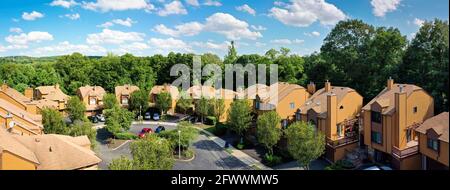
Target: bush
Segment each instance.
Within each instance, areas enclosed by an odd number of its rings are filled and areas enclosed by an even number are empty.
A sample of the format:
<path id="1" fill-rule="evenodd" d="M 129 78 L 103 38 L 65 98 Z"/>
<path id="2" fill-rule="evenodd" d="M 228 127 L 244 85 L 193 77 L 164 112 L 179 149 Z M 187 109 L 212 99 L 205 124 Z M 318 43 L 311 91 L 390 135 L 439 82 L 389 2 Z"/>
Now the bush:
<path id="1" fill-rule="evenodd" d="M 217 121 L 215 117 L 213 116 L 207 116 L 205 122 L 206 125 L 216 125 Z"/>
<path id="2" fill-rule="evenodd" d="M 216 122 L 214 133 L 214 135 L 218 136 L 222 136 L 226 134 L 228 128 L 226 127 L 228 126 L 222 123 L 218 122 L 217 124 Z"/>
<path id="3" fill-rule="evenodd" d="M 244 149 L 245 146 L 244 143 L 240 143 L 238 144 L 237 144 L 236 148 L 240 150 Z"/>
<path id="4" fill-rule="evenodd" d="M 282 162 L 282 158 L 280 156 L 268 154 L 265 154 L 264 159 L 264 163 L 265 161 L 266 165 L 270 166 L 274 166 L 280 164 Z"/>
<path id="5" fill-rule="evenodd" d="M 118 133 L 114 134 L 115 138 L 123 140 L 132 140 L 137 139 L 137 135 L 134 134 L 129 132 L 121 132 L 123 133 Z"/>
<path id="6" fill-rule="evenodd" d="M 328 170 L 343 170 L 354 169 L 355 167 L 350 161 L 346 160 L 340 160 L 335 163 L 331 165 L 326 167 L 325 169 Z"/>

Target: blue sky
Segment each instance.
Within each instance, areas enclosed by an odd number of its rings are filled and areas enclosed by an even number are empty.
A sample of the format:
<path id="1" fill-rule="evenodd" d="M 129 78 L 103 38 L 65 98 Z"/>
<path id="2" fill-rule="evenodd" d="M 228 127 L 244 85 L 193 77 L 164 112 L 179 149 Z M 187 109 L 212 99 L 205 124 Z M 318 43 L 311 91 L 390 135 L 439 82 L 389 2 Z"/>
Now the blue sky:
<path id="1" fill-rule="evenodd" d="M 423 21 L 438 18 L 448 21 L 449 13 L 449 0 L 281 0 L 277 1 L 265 0 L 249 0 L 245 1 L 231 0 L 31 0 L 1 0 L 0 5 L 0 56 L 22 55 L 37 56 L 47 56 L 67 54 L 77 51 L 87 55 L 105 55 L 108 51 L 120 55 L 128 52 L 137 55 L 152 55 L 157 53 L 166 54 L 170 51 L 200 53 L 211 52 L 223 56 L 231 39 L 236 41 L 239 54 L 257 53 L 262 54 L 271 48 L 287 47 L 294 53 L 305 55 L 319 50 L 324 38 L 338 21 L 348 19 L 360 19 L 367 23 L 377 26 L 390 26 L 399 28 L 402 33 L 410 39 Z"/>

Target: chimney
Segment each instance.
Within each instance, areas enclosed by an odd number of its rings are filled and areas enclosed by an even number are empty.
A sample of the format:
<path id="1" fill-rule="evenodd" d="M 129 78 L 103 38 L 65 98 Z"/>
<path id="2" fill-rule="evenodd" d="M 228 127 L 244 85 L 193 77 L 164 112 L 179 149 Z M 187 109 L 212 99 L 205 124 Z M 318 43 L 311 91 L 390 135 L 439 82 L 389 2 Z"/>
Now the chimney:
<path id="1" fill-rule="evenodd" d="M 32 100 L 34 99 L 34 92 L 33 88 L 27 88 L 26 90 L 25 88 L 24 95 L 24 96 Z"/>
<path id="2" fill-rule="evenodd" d="M 406 111 L 407 104 L 406 93 L 402 90 L 403 86 L 401 84 L 400 86 L 400 91 L 396 93 L 395 94 L 395 103 L 396 113 L 395 113 L 397 125 L 395 131 L 394 135 L 398 135 L 398 140 L 393 144 L 396 146 L 400 148 L 400 149 L 406 146 L 405 142 L 401 139 L 406 136 L 405 132 L 406 128 L 406 119 L 407 121 L 406 115 L 407 109 Z"/>
<path id="3" fill-rule="evenodd" d="M 394 84 L 394 80 L 390 77 L 389 78 L 387 81 L 387 89 L 390 90 L 393 88 Z"/>
<path id="4" fill-rule="evenodd" d="M 336 135 L 337 131 L 336 125 L 337 123 L 337 98 L 336 94 L 332 93 L 328 93 L 330 94 L 327 94 L 327 110 L 326 129 L 326 135 L 327 137 L 333 139 L 331 140 L 336 140 L 337 134 Z"/>
<path id="5" fill-rule="evenodd" d="M 4 81 L 1 87 L 1 90 L 4 91 L 6 91 L 8 87 L 8 86 Z"/>
<path id="6" fill-rule="evenodd" d="M 310 94 L 314 94 L 316 91 L 316 87 L 314 83 L 314 82 L 311 81 L 307 86 L 307 90 Z"/>
<path id="7" fill-rule="evenodd" d="M 57 83 L 56 85 L 55 83 L 55 87 L 54 85 L 55 89 L 60 89 L 60 85 Z"/>
<path id="8" fill-rule="evenodd" d="M 325 87 L 323 88 L 325 88 L 325 92 L 331 92 L 331 83 L 327 80 L 325 83 Z"/>

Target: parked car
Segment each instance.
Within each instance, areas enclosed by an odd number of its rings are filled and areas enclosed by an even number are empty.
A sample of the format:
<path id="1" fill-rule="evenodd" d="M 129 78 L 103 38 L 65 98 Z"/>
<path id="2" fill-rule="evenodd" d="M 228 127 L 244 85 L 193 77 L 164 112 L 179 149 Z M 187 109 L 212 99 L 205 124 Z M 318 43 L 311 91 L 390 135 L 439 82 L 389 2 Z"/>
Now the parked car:
<path id="1" fill-rule="evenodd" d="M 144 116 L 144 120 L 151 120 L 151 113 L 150 112 L 146 112 Z"/>
<path id="2" fill-rule="evenodd" d="M 89 116 L 88 119 L 93 123 L 98 123 L 99 121 L 96 115 L 92 116 Z"/>
<path id="3" fill-rule="evenodd" d="M 158 113 L 154 113 L 153 116 L 153 120 L 157 121 L 160 120 L 160 115 Z"/>
<path id="4" fill-rule="evenodd" d="M 139 134 L 138 133 L 139 138 L 143 138 L 147 135 L 145 134 L 151 133 L 154 131 L 150 128 L 143 128 Z"/>
<path id="5" fill-rule="evenodd" d="M 96 116 L 99 122 L 105 122 L 106 120 L 104 115 L 103 114 L 100 114 L 96 115 Z"/>
<path id="6" fill-rule="evenodd" d="M 159 126 L 155 129 L 155 133 L 157 133 L 157 134 L 161 132 L 165 131 L 165 127 L 163 126 Z"/>

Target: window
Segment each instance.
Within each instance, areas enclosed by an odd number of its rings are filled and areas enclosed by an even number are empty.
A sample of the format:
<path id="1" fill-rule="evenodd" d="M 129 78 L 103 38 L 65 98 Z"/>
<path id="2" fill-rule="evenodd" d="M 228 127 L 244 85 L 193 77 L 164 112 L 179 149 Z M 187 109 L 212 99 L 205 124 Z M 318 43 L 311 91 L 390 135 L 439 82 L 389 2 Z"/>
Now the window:
<path id="1" fill-rule="evenodd" d="M 260 108 L 260 102 L 256 100 L 255 101 L 255 108 L 258 109 Z"/>
<path id="2" fill-rule="evenodd" d="M 380 112 L 372 111 L 371 112 L 371 121 L 377 123 L 381 123 L 381 114 Z"/>
<path id="3" fill-rule="evenodd" d="M 342 125 L 338 125 L 337 128 L 337 135 L 338 137 L 342 137 L 343 135 L 342 136 L 343 132 L 343 126 Z"/>
<path id="4" fill-rule="evenodd" d="M 413 113 L 417 113 L 418 109 L 416 105 L 413 109 Z"/>
<path id="5" fill-rule="evenodd" d="M 382 144 L 382 136 L 380 132 L 372 131 L 371 134 L 371 141 L 378 144 Z"/>
<path id="6" fill-rule="evenodd" d="M 90 97 L 89 100 L 89 105 L 96 105 L 97 103 L 97 101 L 95 97 Z"/>
<path id="7" fill-rule="evenodd" d="M 283 121 L 282 119 L 282 124 L 283 128 L 287 128 L 288 122 L 288 120 L 284 119 Z"/>
<path id="8" fill-rule="evenodd" d="M 301 114 L 298 110 L 298 112 L 296 112 L 296 121 L 301 121 Z"/>
<path id="9" fill-rule="evenodd" d="M 128 97 L 126 96 L 122 96 L 121 100 L 121 104 L 126 105 L 128 105 Z"/>
<path id="10" fill-rule="evenodd" d="M 295 103 L 290 103 L 290 107 L 291 109 L 295 109 Z"/>
<path id="11" fill-rule="evenodd" d="M 407 129 L 406 134 L 407 143 L 408 142 L 412 141 L 411 140 L 412 134 L 412 130 L 411 129 Z"/>
<path id="12" fill-rule="evenodd" d="M 438 151 L 439 149 L 439 141 L 437 139 L 427 138 L 427 147 L 435 151 Z"/>

